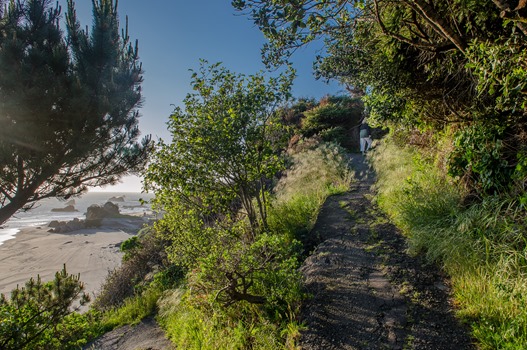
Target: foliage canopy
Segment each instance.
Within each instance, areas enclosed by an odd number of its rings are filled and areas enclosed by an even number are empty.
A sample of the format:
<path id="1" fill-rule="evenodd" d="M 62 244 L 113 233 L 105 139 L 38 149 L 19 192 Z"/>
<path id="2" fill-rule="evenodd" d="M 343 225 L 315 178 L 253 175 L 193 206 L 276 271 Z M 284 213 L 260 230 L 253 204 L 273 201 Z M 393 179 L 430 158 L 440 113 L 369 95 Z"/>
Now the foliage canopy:
<path id="1" fill-rule="evenodd" d="M 66 37 L 60 27 L 61 10 L 59 6 L 51 7 L 50 0 L 11 1 L 4 8 L 4 1 L 0 1 L 0 121 L 2 125 L 0 132 L 0 224 L 20 209 L 29 208 L 35 201 L 50 197 L 67 197 L 85 192 L 87 187 L 113 184 L 122 176 L 140 169 L 145 163 L 150 144 L 149 136 L 138 142 L 138 109 L 141 99 L 142 68 L 138 60 L 137 43 L 131 44 L 126 30 L 120 35 L 116 4 L 111 0 L 93 0 L 93 24 L 91 32 L 81 29 L 72 0 L 68 0 L 66 18 Z"/>
<path id="2" fill-rule="evenodd" d="M 525 2 L 513 0 L 475 1 L 402 0 L 392 1 L 377 0 L 319 1 L 271 1 L 241 0 L 232 2 L 234 7 L 251 17 L 271 41 L 264 49 L 265 61 L 271 65 L 283 63 L 299 47 L 315 40 L 324 40 L 327 53 L 316 58 L 317 74 L 321 77 L 340 80 L 353 92 L 362 92 L 368 112 L 377 123 L 397 129 L 430 129 L 440 132 L 446 128 L 459 131 L 456 147 L 463 145 L 471 149 L 477 148 L 477 144 L 467 145 L 472 141 L 503 144 L 489 147 L 498 150 L 499 162 L 489 162 L 484 172 L 491 173 L 495 164 L 507 168 L 514 168 L 523 161 L 526 146 L 527 96 L 526 74 L 527 70 L 526 20 L 527 10 Z M 477 193 L 492 193 L 508 190 L 512 183 L 475 176 L 464 176 L 482 165 L 467 161 L 460 178 L 469 178 L 468 187 Z M 451 158 L 456 170 L 450 173 L 459 173 L 459 165 L 472 157 L 459 147 Z M 474 137 L 465 134 L 465 126 L 474 126 L 469 133 L 479 130 L 480 134 Z"/>
<path id="3" fill-rule="evenodd" d="M 173 136 L 170 144 L 160 141 L 146 177 L 146 188 L 155 191 L 157 203 L 164 207 L 171 207 L 175 202 L 182 203 L 190 210 L 197 209 L 213 218 L 227 216 L 236 217 L 241 206 L 253 229 L 265 225 L 268 182 L 283 166 L 278 153 L 285 143 L 282 125 L 275 120 L 274 110 L 290 97 L 289 91 L 294 75 L 293 71 L 268 80 L 261 74 L 246 77 L 232 73 L 218 64 L 209 65 L 203 60 L 200 70 L 192 75 L 192 87 L 197 92 L 187 95 L 185 102 L 185 110 L 176 107 L 167 125 Z"/>

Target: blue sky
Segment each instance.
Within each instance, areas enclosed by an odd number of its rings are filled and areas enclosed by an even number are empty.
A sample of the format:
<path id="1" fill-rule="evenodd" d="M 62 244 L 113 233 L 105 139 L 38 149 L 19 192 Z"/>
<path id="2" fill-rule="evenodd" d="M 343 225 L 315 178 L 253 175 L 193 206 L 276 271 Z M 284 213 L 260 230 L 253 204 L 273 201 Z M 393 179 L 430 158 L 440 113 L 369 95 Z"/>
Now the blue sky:
<path id="1" fill-rule="evenodd" d="M 130 0 L 119 0 L 118 9 L 121 26 L 125 26 L 125 17 L 129 18 L 129 35 L 132 40 L 138 39 L 140 57 L 145 72 L 143 87 L 144 102 L 141 111 L 140 128 L 143 135 L 151 134 L 154 139 L 160 138 L 169 141 L 171 136 L 166 129 L 166 123 L 174 105 L 181 106 L 183 98 L 191 91 L 189 69 L 198 69 L 200 57 L 212 62 L 223 62 L 224 66 L 235 73 L 253 74 L 265 68 L 261 61 L 261 49 L 265 41 L 263 35 L 246 16 L 242 16 L 231 7 L 230 0 L 152 0 L 148 1 Z M 318 49 L 315 44 L 296 51 L 293 61 L 298 76 L 293 87 L 293 96 L 298 97 L 310 97 L 319 98 L 327 94 L 344 93 L 343 88 L 334 83 L 329 85 L 315 79 L 313 75 L 312 64 Z M 83 27 L 92 23 L 92 0 L 76 0 L 77 13 Z M 140 191 L 141 187 L 139 178 L 128 177 L 124 179 L 122 184 L 97 190 L 112 191 Z M 65 14 L 66 8 L 66 0 L 59 0 Z"/>

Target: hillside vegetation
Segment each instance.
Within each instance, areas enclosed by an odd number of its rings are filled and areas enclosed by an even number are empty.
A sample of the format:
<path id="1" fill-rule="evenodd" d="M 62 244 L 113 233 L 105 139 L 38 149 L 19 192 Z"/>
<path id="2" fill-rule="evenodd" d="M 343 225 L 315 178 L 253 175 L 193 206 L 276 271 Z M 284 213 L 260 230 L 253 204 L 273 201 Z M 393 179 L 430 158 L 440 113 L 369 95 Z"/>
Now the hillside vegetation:
<path id="1" fill-rule="evenodd" d="M 404 146 L 390 138 L 377 148 L 371 158 L 374 167 L 378 174 L 378 204 L 403 231 L 409 240 L 410 254 L 424 254 L 430 262 L 439 263 L 450 277 L 458 316 L 470 325 L 481 349 L 524 349 L 527 344 L 527 315 L 525 306 L 527 302 L 527 259 L 525 210 L 520 202 L 511 195 L 489 196 L 475 203 L 465 203 L 466 188 L 454 185 L 453 180 L 440 171 L 437 165 L 438 155 L 416 151 L 413 147 Z"/>
<path id="2" fill-rule="evenodd" d="M 111 275 L 92 311 L 81 317 L 68 311 L 73 300 L 71 291 L 64 303 L 53 304 L 53 285 L 32 282 L 12 299 L 0 298 L 0 311 L 12 317 L 6 327 L 26 326 L 24 343 L 30 348 L 53 348 L 46 340 L 59 333 L 71 348 L 104 331 L 123 324 L 132 324 L 154 313 L 173 343 L 184 349 L 294 349 L 301 326 L 296 315 L 305 296 L 298 267 L 306 252 L 303 242 L 327 196 L 347 190 L 351 178 L 342 146 L 353 150 L 355 130 L 364 115 L 372 126 L 389 131 L 389 136 L 379 144 L 369 158 L 378 175 L 378 204 L 407 235 L 411 254 L 422 254 L 442 267 L 451 278 L 458 315 L 470 325 L 481 349 L 527 349 L 527 227 L 526 221 L 527 193 L 527 2 L 514 0 L 405 0 L 317 1 L 233 0 L 233 6 L 252 19 L 270 41 L 264 48 L 264 61 L 270 66 L 282 65 L 300 46 L 322 39 L 326 50 L 315 62 L 318 77 L 339 80 L 354 97 L 329 97 L 319 102 L 303 98 L 293 103 L 290 92 L 295 73 L 291 68 L 274 77 L 261 73 L 247 76 L 234 73 L 218 64 L 202 63 L 200 70 L 193 72 L 192 91 L 184 101 L 184 108 L 176 108 L 167 123 L 172 140 L 159 141 L 146 169 L 145 188 L 155 194 L 154 207 L 164 215 L 154 226 L 123 246 L 127 252 L 122 268 Z M 80 296 L 82 283 L 65 273 L 56 279 L 65 281 Z M 0 337 L 0 347 L 16 348 L 16 338 Z M 43 328 L 39 315 L 45 314 L 54 322 Z"/>
<path id="3" fill-rule="evenodd" d="M 168 124 L 173 137 L 170 142 L 159 141 L 145 178 L 145 186 L 156 195 L 153 205 L 163 215 L 156 223 L 123 243 L 121 248 L 125 253 L 121 267 L 111 273 L 88 313 L 81 316 L 66 309 L 75 301 L 75 296 L 65 298 L 55 295 L 65 307 L 55 319 L 35 318 L 24 333 L 26 349 L 52 349 L 56 346 L 46 340 L 59 329 L 65 349 L 74 349 L 101 334 L 123 325 L 133 325 L 153 314 L 174 345 L 187 349 L 266 349 L 295 348 L 301 325 L 298 319 L 300 305 L 306 297 L 298 267 L 309 252 L 305 241 L 327 196 L 348 190 L 351 175 L 344 149 L 336 141 L 347 141 L 342 135 L 355 133 L 362 114 L 362 106 L 359 100 L 345 97 L 328 97 L 305 108 L 305 100 L 287 102 L 292 75 L 283 75 L 268 80 L 261 75 L 245 76 L 232 73 L 218 64 L 203 62 L 200 70 L 193 75 L 194 92 L 187 96 L 184 109 L 176 108 Z M 23 313 L 14 313 L 11 327 L 20 326 L 24 319 L 45 306 L 42 300 L 29 296 L 22 301 L 2 299 L 0 312 L 11 313 L 18 304 L 29 309 Z M 20 339 L 0 336 L 6 349 L 17 348 Z M 46 292 L 49 287 L 40 284 L 33 287 L 35 295 Z M 341 137 L 328 137 L 336 127 L 340 129 Z M 83 284 L 75 280 L 80 291 Z"/>

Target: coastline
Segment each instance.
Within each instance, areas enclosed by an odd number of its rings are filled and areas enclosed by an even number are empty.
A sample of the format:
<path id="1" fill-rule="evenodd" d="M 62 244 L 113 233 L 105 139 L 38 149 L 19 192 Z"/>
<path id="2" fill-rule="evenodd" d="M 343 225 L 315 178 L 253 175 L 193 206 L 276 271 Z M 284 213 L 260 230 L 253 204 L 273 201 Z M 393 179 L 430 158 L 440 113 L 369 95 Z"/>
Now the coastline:
<path id="1" fill-rule="evenodd" d="M 56 233 L 48 232 L 48 226 L 23 228 L 11 238 L 0 244 L 0 292 L 7 295 L 18 286 L 23 286 L 31 277 L 36 278 L 38 274 L 43 281 L 49 281 L 53 279 L 56 272 L 62 270 L 65 263 L 68 274 L 80 274 L 80 280 L 85 284 L 85 291 L 93 300 L 109 272 L 120 266 L 122 255 L 120 251 L 120 243 L 136 234 L 145 222 L 142 218 L 132 218 L 104 219 L 100 227 L 79 230 L 67 233 Z"/>
<path id="2" fill-rule="evenodd" d="M 20 228 L 8 228 L 0 227 L 1 233 L 2 233 L 0 236 L 0 246 L 1 246 L 6 242 L 15 238 L 16 236 L 21 230 Z"/>

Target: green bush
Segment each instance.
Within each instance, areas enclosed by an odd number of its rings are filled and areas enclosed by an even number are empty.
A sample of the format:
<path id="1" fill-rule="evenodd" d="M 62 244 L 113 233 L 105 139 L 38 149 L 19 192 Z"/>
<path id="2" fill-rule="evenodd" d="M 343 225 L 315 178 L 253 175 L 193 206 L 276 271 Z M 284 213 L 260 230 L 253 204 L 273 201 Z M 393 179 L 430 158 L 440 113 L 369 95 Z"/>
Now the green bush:
<path id="1" fill-rule="evenodd" d="M 120 250 L 125 253 L 125 257 L 124 255 L 123 259 L 126 260 L 130 257 L 129 256 L 128 254 L 132 254 L 134 253 L 129 251 L 132 251 L 140 245 L 139 241 L 139 237 L 137 235 L 128 239 L 121 243 Z"/>
<path id="2" fill-rule="evenodd" d="M 336 126 L 338 127 L 333 127 L 322 130 L 319 134 L 322 140 L 326 142 L 334 142 L 340 145 L 344 145 L 347 140 L 348 136 L 348 132 L 345 128 L 341 126 Z"/>
<path id="3" fill-rule="evenodd" d="M 348 189 L 351 177 L 346 158 L 341 148 L 333 144 L 322 144 L 314 148 L 308 148 L 291 156 L 291 168 L 285 172 L 276 187 L 268 211 L 268 228 L 254 236 L 244 220 L 230 221 L 226 219 L 214 225 L 206 225 L 197 212 L 186 211 L 183 215 L 179 215 L 173 210 L 165 215 L 166 220 L 157 224 L 158 230 L 171 239 L 172 244 L 168 251 L 170 259 L 177 265 L 181 264 L 188 268 L 186 291 L 167 292 L 159 303 L 160 307 L 159 320 L 176 346 L 187 349 L 294 349 L 300 326 L 296 320 L 301 301 L 305 298 L 299 270 L 301 246 L 299 242 L 312 227 L 319 211 L 327 196 Z"/>
<path id="4" fill-rule="evenodd" d="M 466 66 L 472 70 L 477 78 L 477 90 L 481 93 L 487 93 L 495 100 L 495 104 L 494 108 L 499 111 L 505 111 L 509 116 L 509 121 L 500 120 L 499 124 L 503 125 L 509 122 L 515 122 L 515 118 L 523 119 L 527 104 L 525 96 L 527 92 L 527 70 L 524 64 L 518 64 L 527 60 L 527 52 L 525 49 L 525 41 L 522 34 L 517 32 L 511 34 L 506 40 L 500 41 L 483 40 L 473 41 L 467 50 L 467 54 L 470 59 Z"/>
<path id="5" fill-rule="evenodd" d="M 503 127 L 490 127 L 476 124 L 475 126 L 469 127 L 462 130 L 456 138 L 454 151 L 451 153 L 449 161 L 449 174 L 454 177 L 461 178 L 471 191 L 481 195 L 498 193 L 508 189 L 514 169 L 508 162 L 504 153 L 506 151 L 502 136 L 504 129 Z"/>
<path id="6" fill-rule="evenodd" d="M 300 293 L 300 275 L 298 271 L 298 262 L 297 251 L 299 251 L 298 242 L 290 239 L 285 235 L 262 233 L 249 242 L 234 236 L 229 237 L 222 235 L 219 241 L 209 255 L 201 259 L 197 267 L 189 276 L 189 286 L 197 293 L 210 296 L 212 302 L 218 302 L 224 305 L 231 305 L 238 302 L 247 302 L 261 305 L 266 309 L 272 309 L 274 313 L 286 313 L 288 305 L 295 304 Z"/>
<path id="7" fill-rule="evenodd" d="M 319 106 L 309 111 L 304 112 L 305 118 L 302 123 L 301 133 L 306 137 L 310 137 L 324 130 L 344 125 L 349 125 L 352 118 L 350 109 L 346 108 L 347 107 L 331 104 L 326 104 L 328 105 Z"/>
<path id="8" fill-rule="evenodd" d="M 65 266 L 62 271 L 56 273 L 53 281 L 43 283 L 39 276 L 36 280 L 32 278 L 22 287 L 13 290 L 9 299 L 4 295 L 0 293 L 0 348 L 5 350 L 14 349 L 77 349 L 95 336 L 97 323 L 91 314 L 79 314 L 72 311 L 74 302 L 78 299 L 81 306 L 89 300 L 88 295 L 83 293 L 84 287 L 78 276 L 67 274 Z"/>

